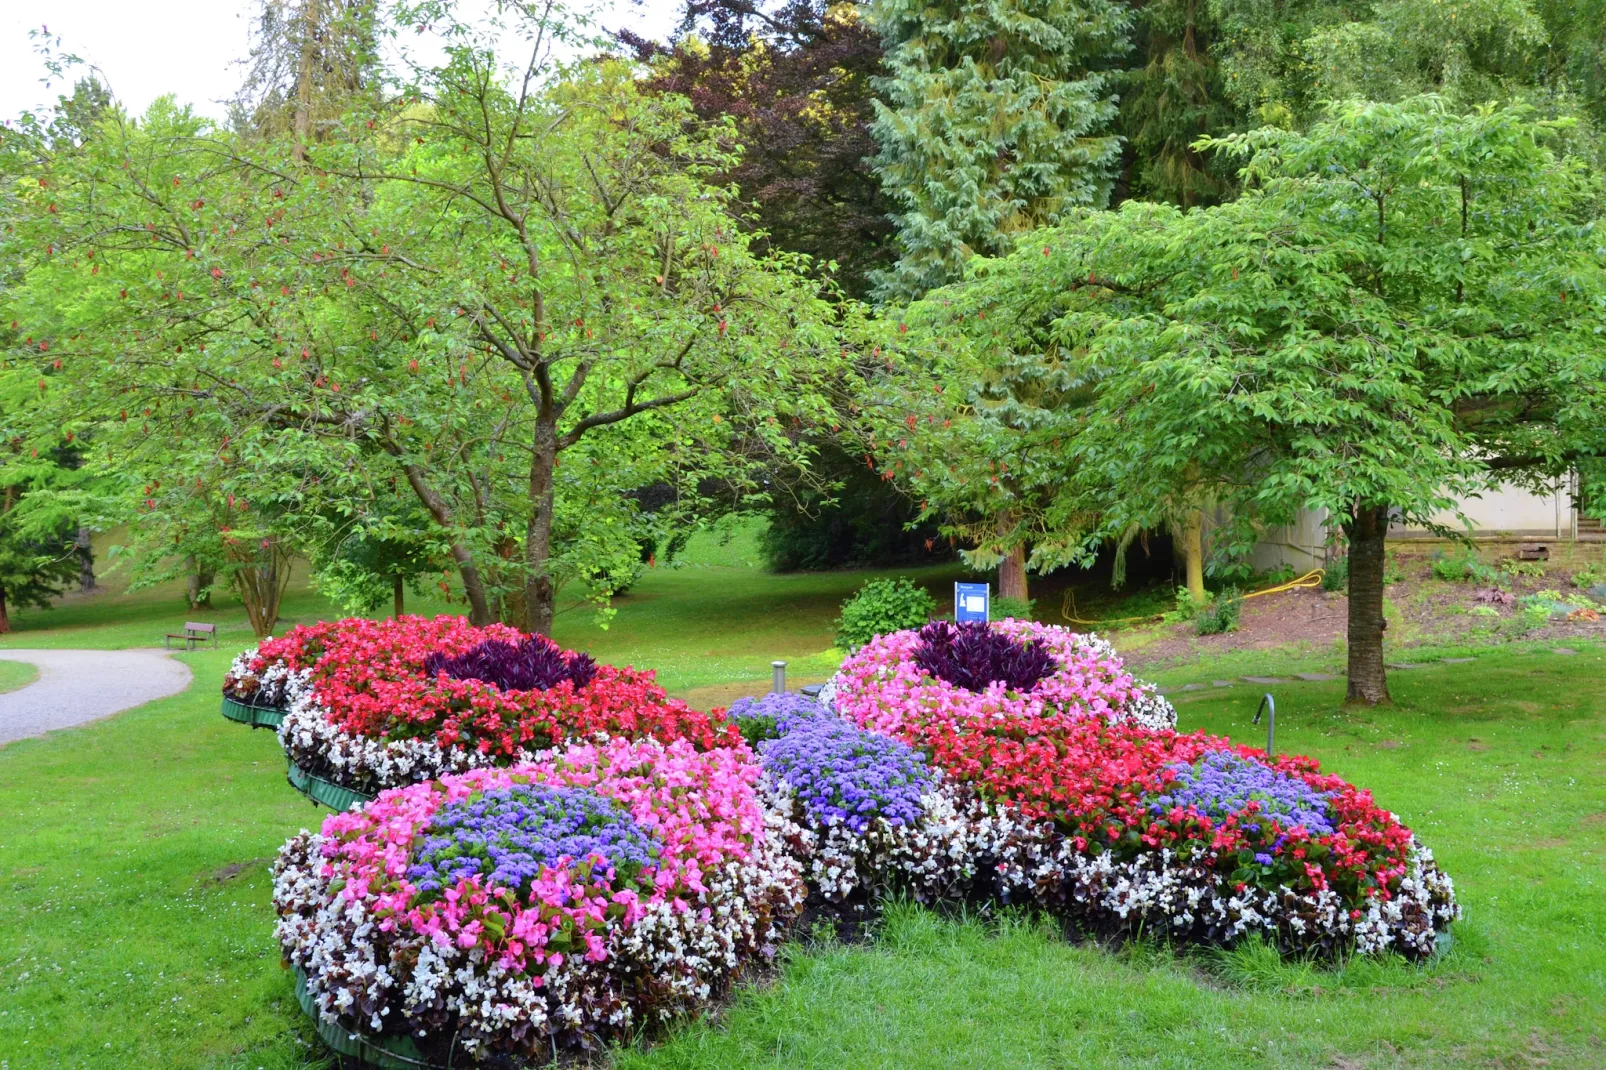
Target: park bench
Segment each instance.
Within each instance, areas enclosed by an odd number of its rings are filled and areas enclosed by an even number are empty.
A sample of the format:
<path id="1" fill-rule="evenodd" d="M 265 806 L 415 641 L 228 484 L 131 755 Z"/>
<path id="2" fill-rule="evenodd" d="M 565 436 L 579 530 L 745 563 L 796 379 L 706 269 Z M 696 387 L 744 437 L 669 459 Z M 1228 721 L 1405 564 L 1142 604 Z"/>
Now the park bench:
<path id="1" fill-rule="evenodd" d="M 184 641 L 186 650 L 191 649 L 197 644 L 204 644 L 209 638 L 213 646 L 217 647 L 216 625 L 208 623 L 186 622 L 183 627 L 183 633 L 169 633 L 164 636 L 164 647 L 170 649 L 171 641 L 176 639 Z"/>

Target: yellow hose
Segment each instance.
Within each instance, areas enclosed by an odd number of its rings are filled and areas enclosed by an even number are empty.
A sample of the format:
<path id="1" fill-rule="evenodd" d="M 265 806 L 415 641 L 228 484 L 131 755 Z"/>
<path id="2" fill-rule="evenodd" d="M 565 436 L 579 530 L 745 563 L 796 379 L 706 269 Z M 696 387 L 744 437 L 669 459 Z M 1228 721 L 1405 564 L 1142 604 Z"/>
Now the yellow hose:
<path id="1" fill-rule="evenodd" d="M 1072 623 L 1094 625 L 1107 625 L 1137 621 L 1156 621 L 1164 619 L 1165 613 L 1099 620 L 1089 620 L 1075 616 L 1074 590 L 1067 587 L 1060 611 L 1063 618 Z M 1247 599 L 1297 589 L 1304 589 L 1320 586 L 1325 575 L 1325 569 L 1317 568 L 1295 579 L 1279 585 L 1248 593 L 1241 597 Z"/>

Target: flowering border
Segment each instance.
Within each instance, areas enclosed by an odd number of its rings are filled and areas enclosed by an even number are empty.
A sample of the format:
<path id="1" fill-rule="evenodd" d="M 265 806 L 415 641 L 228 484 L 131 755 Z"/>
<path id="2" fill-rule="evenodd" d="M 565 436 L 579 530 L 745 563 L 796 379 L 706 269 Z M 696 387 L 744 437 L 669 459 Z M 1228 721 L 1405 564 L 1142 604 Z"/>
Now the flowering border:
<path id="1" fill-rule="evenodd" d="M 784 847 L 795 835 L 756 793 L 760 772 L 745 747 L 698 751 L 688 741 L 614 740 L 604 744 L 579 744 L 508 769 L 482 769 L 384 793 L 361 811 L 329 816 L 318 834 L 304 831 L 284 846 L 273 870 L 277 934 L 290 964 L 306 972 L 308 993 L 321 1018 L 377 1038 L 410 1035 L 427 1054 L 447 1043 L 476 1058 L 491 1053 L 543 1055 L 550 1044 L 586 1048 L 625 1034 L 637 1023 L 658 1022 L 705 1007 L 748 965 L 769 959 L 802 906 L 804 891 L 798 865 Z M 626 886 L 592 862 L 546 866 L 524 899 L 486 877 L 471 875 L 436 895 L 413 883 L 409 867 L 423 831 L 442 806 L 517 783 L 589 789 L 623 807 L 658 843 L 655 861 Z"/>
<path id="2" fill-rule="evenodd" d="M 404 617 L 381 621 L 352 619 L 301 626 L 237 657 L 223 683 L 227 700 L 266 702 L 284 710 L 277 732 L 290 762 L 305 774 L 365 794 L 475 768 L 502 766 L 529 759 L 555 744 L 617 735 L 673 740 L 686 737 L 704 749 L 735 745 L 740 735 L 720 717 L 706 715 L 668 697 L 650 672 L 602 665 L 585 687 L 566 680 L 545 690 L 505 691 L 483 681 L 428 674 L 423 667 L 430 654 L 461 655 L 487 640 L 525 641 L 529 638 L 500 624 L 477 628 L 458 616 Z"/>
<path id="3" fill-rule="evenodd" d="M 953 720 L 979 716 L 1023 718 L 1050 712 L 1071 712 L 1133 722 L 1155 729 L 1175 726 L 1176 712 L 1151 684 L 1137 680 L 1126 669 L 1111 645 L 1096 635 L 1076 633 L 1062 627 L 1009 618 L 992 624 L 993 630 L 1020 642 L 1038 645 L 1050 655 L 1057 668 L 1025 693 L 1008 690 L 999 682 L 977 692 L 936 677 L 917 664 L 914 657 L 922 641 L 917 630 L 904 630 L 879 636 L 845 660 L 822 697 L 843 716 L 868 729 L 898 736 L 905 724 Z"/>

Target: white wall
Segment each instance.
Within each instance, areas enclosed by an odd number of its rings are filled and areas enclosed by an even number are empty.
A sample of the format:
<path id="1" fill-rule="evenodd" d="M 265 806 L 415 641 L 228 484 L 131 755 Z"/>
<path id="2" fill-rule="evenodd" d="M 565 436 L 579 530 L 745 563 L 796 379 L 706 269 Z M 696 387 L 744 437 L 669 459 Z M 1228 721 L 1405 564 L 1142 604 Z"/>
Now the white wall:
<path id="1" fill-rule="evenodd" d="M 1461 503 L 1461 512 L 1472 522 L 1474 535 L 1517 535 L 1569 539 L 1576 533 L 1571 480 L 1562 480 L 1548 492 L 1537 493 L 1518 487 L 1497 485 Z M 1300 573 L 1323 565 L 1327 538 L 1326 511 L 1301 511 L 1295 523 L 1268 528 L 1250 556 L 1250 563 L 1256 570 L 1269 570 L 1286 564 Z M 1422 525 L 1395 525 L 1390 537 L 1432 534 Z M 1435 514 L 1432 519 L 1455 531 L 1463 526 L 1452 510 Z"/>
<path id="2" fill-rule="evenodd" d="M 1562 480 L 1545 493 L 1538 493 L 1519 487 L 1497 485 L 1461 502 L 1461 511 L 1471 523 L 1476 534 L 1517 534 L 1569 538 L 1573 533 L 1573 506 L 1569 481 Z M 1450 510 L 1433 515 L 1434 521 L 1452 529 L 1462 528 L 1462 521 Z M 1420 524 L 1395 528 L 1400 533 L 1421 532 L 1425 530 Z"/>

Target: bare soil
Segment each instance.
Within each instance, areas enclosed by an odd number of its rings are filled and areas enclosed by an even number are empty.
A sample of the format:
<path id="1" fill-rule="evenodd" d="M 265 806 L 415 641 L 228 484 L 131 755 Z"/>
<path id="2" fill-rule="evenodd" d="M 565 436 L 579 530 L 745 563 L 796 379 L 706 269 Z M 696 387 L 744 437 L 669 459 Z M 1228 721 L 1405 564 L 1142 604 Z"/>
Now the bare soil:
<path id="1" fill-rule="evenodd" d="M 1540 577 L 1514 576 L 1501 588 L 1512 596 L 1510 604 L 1480 600 L 1479 593 L 1488 589 L 1472 582 L 1444 581 L 1434 576 L 1429 558 L 1391 558 L 1389 573 L 1396 581 L 1386 587 L 1387 640 L 1390 659 L 1407 660 L 1406 650 L 1426 645 L 1483 644 L 1514 640 L 1557 641 L 1606 639 L 1606 605 L 1597 604 L 1595 612 L 1576 612 L 1571 619 L 1554 618 L 1535 626 L 1526 619 L 1521 604 L 1522 597 L 1544 591 L 1558 592 L 1563 598 L 1581 595 L 1567 570 L 1553 570 Z M 1218 635 L 1198 636 L 1191 620 L 1143 629 L 1124 643 L 1119 633 L 1113 638 L 1125 661 L 1134 668 L 1158 668 L 1221 653 L 1295 646 L 1332 649 L 1338 656 L 1347 628 L 1347 598 L 1341 593 L 1317 589 L 1294 590 L 1246 599 L 1238 631 Z"/>

